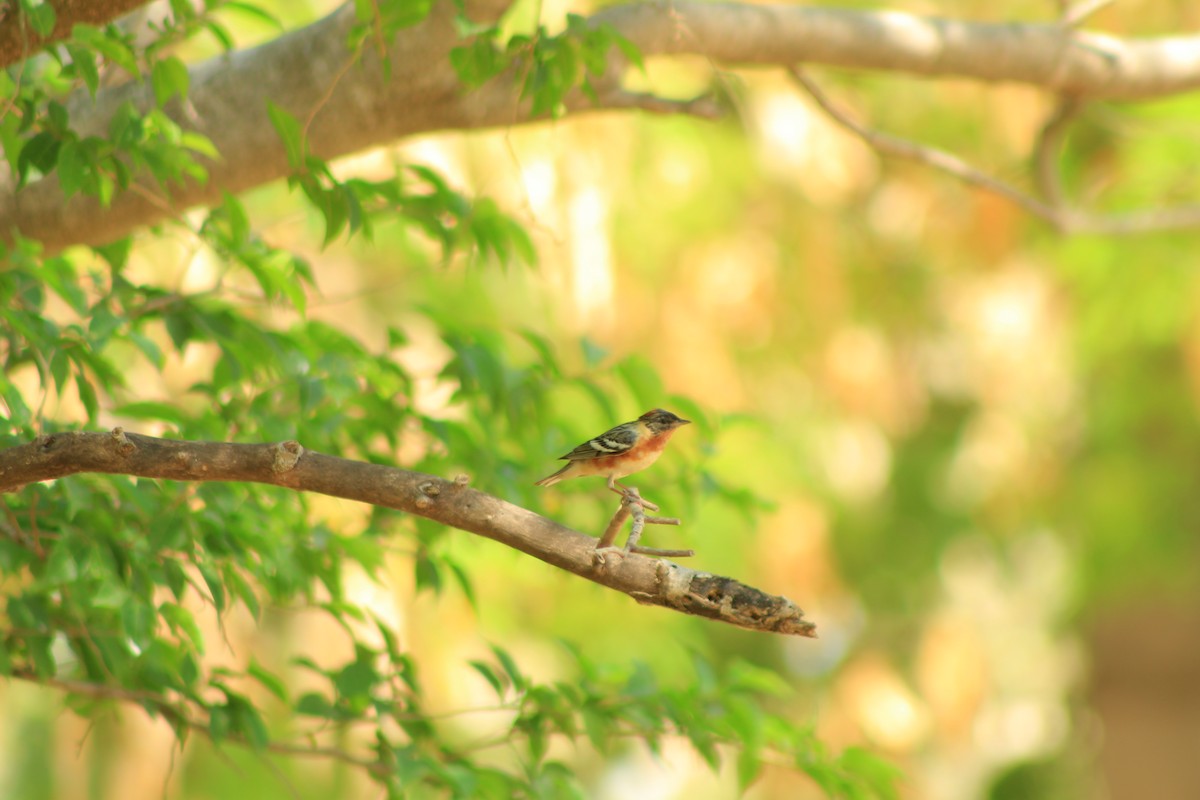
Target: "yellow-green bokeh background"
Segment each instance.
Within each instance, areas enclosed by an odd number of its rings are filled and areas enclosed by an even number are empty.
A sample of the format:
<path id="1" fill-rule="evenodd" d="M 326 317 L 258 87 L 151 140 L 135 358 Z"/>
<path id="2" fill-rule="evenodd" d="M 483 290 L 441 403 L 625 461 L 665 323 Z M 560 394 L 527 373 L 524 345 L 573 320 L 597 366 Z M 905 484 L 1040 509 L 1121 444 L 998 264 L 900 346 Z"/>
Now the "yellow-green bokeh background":
<path id="1" fill-rule="evenodd" d="M 610 386 L 620 419 L 607 419 L 585 392 L 567 382 L 552 392 L 556 418 L 520 420 L 524 438 L 497 424 L 498 446 L 523 468 L 502 476 L 462 463 L 477 487 L 541 509 L 583 530 L 599 529 L 608 510 L 597 481 L 536 492 L 528 484 L 551 470 L 560 449 L 647 409 L 608 368 L 630 356 L 661 378 L 663 405 L 687 397 L 705 415 L 638 484 L 685 523 L 650 534 L 654 544 L 695 547 L 692 564 L 795 599 L 819 626 L 819 641 L 781 639 L 650 609 L 489 542 L 454 532 L 447 545 L 467 566 L 479 595 L 476 609 L 450 589 L 439 599 L 413 590 L 411 560 L 399 547 L 384 586 L 356 580 L 355 599 L 395 623 L 426 674 L 433 706 L 451 712 L 495 702 L 467 662 L 501 641 L 533 676 L 554 677 L 568 668 L 560 636 L 608 662 L 649 661 L 663 679 L 691 673 L 694 653 L 720 664 L 739 657 L 775 670 L 798 688 L 789 710 L 835 747 L 861 743 L 901 766 L 904 798 L 1137 798 L 1198 796 L 1200 629 L 1197 577 L 1200 361 L 1200 232 L 1064 238 L 1010 204 L 929 169 L 884 158 L 842 133 L 776 71 L 720 73 L 702 60 L 651 61 L 639 84 L 681 97 L 714 84 L 732 98 L 733 113 L 720 123 L 622 111 L 489 132 L 428 136 L 340 162 L 342 174 L 383 175 L 396 158 L 435 166 L 459 188 L 492 196 L 531 230 L 541 262 L 534 268 L 432 263 L 428 245 L 400 228 L 379 227 L 375 243 L 319 248 L 321 225 L 278 185 L 245 198 L 267 238 L 307 253 L 319 280 L 310 311 L 382 348 L 386 324 L 404 328 L 411 343 L 395 354 L 420 379 L 417 402 L 453 418 L 452 386 L 435 377 L 450 356 L 431 322 L 494 330 L 518 364 L 531 358 L 519 330 L 545 335 L 568 370 Z M 174 757 L 170 729 L 129 712 L 88 725 L 62 713 L 51 691 L 3 687 L 0 776 L 7 797 L 228 798 L 373 796 L 356 775 L 309 763 L 270 767 L 238 751 L 215 754 L 201 742 Z M 1030 88 L 812 70 L 843 106 L 875 127 L 951 150 L 1016 185 L 1029 185 L 1029 153 L 1053 100 Z M 1186 96 L 1151 103 L 1089 106 L 1071 132 L 1061 166 L 1071 198 L 1103 212 L 1194 200 L 1200 104 Z M 653 758 L 635 746 L 613 760 L 562 747 L 598 798 L 727 798 L 736 792 L 731 769 L 714 776 L 682 743 Z M 272 618 L 262 630 L 236 618 L 209 633 L 213 659 L 281 665 L 299 651 L 336 662 L 346 642 L 326 619 L 300 614 Z M 1189 2 L 1120 2 L 1104 9 L 1089 24 L 1125 36 L 1192 30 L 1200 12 Z M 751 517 L 716 497 L 684 509 L 672 508 L 671 478 L 703 470 L 770 503 Z M 179 242 L 148 244 L 135 268 L 202 286 L 216 268 Z M 994 20 L 1051 19 L 1055 3 L 889 3 L 907 11 Z M 815 798 L 813 784 L 790 770 L 769 768 L 749 798 Z M 482 712 L 447 719 L 465 740 L 496 731 L 504 716 Z M 344 531 L 366 525 L 365 509 L 329 500 L 316 511 Z M 169 394 L 206 367 L 174 362 L 147 392 Z M 544 20 L 569 9 L 543 3 Z"/>

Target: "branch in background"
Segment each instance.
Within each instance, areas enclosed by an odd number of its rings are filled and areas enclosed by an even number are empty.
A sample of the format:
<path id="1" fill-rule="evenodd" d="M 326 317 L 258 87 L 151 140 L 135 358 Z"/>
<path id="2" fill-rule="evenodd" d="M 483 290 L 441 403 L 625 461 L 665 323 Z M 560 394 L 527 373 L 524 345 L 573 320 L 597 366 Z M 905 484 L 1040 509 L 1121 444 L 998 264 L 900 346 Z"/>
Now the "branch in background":
<path id="1" fill-rule="evenodd" d="M 1078 30 L 1058 22 L 1037 23 L 965 21 L 912 14 L 894 10 L 870 11 L 792 5 L 755 5 L 727 2 L 679 2 L 667 3 L 629 3 L 611 6 L 593 15 L 593 22 L 611 24 L 646 55 L 701 55 L 717 63 L 732 65 L 784 65 L 800 62 L 850 68 L 1027 84 L 1053 92 L 1085 95 L 1093 99 L 1142 99 L 1188 91 L 1200 86 L 1200 35 L 1130 39 Z"/>
<path id="2" fill-rule="evenodd" d="M 472 91 L 464 91 L 449 61 L 450 50 L 461 43 L 454 25 L 457 4 L 439 0 L 425 22 L 399 31 L 389 49 L 390 79 L 376 48 L 368 48 L 355 68 L 346 72 L 346 38 L 356 16 L 350 3 L 325 18 L 261 45 L 189 67 L 189 110 L 170 104 L 167 112 L 183 127 L 210 138 L 222 159 L 208 164 L 208 182 L 173 186 L 166 207 L 129 191 L 119 195 L 104 209 L 91 197 L 76 195 L 65 202 L 56 177 L 34 181 L 19 192 L 0 178 L 0 239 L 16 231 L 43 242 L 49 254 L 76 244 L 105 244 L 194 206 L 218 203 L 224 192 L 235 194 L 288 175 L 286 149 L 266 116 L 268 99 L 310 124 L 305 133 L 313 154 L 328 160 L 421 133 L 518 125 L 532 122 L 515 76 L 501 76 Z M 608 7 L 591 17 L 593 25 L 610 24 L 645 55 L 699 55 L 716 64 L 785 66 L 799 62 L 952 78 L 1018 82 L 1086 100 L 1107 99 L 1138 100 L 1185 92 L 1200 87 L 1200 36 L 1130 39 L 1080 31 L 1063 22 L 1031 24 L 954 21 L 897 12 L 677 0 L 671 3 L 631 3 Z M 1061 229 L 1116 233 L 1200 225 L 1200 209 L 1186 208 L 1099 218 L 1081 217 L 1046 205 L 1038 216 L 1054 219 Z M 138 82 L 100 90 L 93 101 L 83 92 L 67 106 L 78 136 L 104 135 L 116 110 L 128 101 L 143 110 L 153 107 L 153 88 Z M 608 91 L 597 105 L 579 96 L 567 103 L 570 115 L 603 108 L 647 108 L 652 111 L 709 114 L 706 105 Z M 474 0 L 466 5 L 473 20 L 484 24 L 500 19 L 510 0 Z M 1081 18 L 1099 5 L 1088 0 L 1067 11 L 1066 20 Z M 993 191 L 999 182 L 977 175 L 976 184 Z M 1009 189 L 1009 198 L 1029 208 L 1020 191 Z M 953 167 L 970 172 L 959 160 Z"/>
<path id="3" fill-rule="evenodd" d="M 1033 153 L 1034 180 L 1042 197 L 1051 207 L 1060 208 L 1065 206 L 1066 198 L 1058 165 L 1058 159 L 1064 137 L 1070 125 L 1082 110 L 1083 104 L 1077 97 L 1063 96 L 1041 129 Z"/>
<path id="4" fill-rule="evenodd" d="M 802 610 L 785 597 L 771 595 L 733 580 L 632 553 L 618 560 L 596 559 L 596 539 L 493 496 L 468 488 L 465 477 L 451 481 L 421 473 L 333 457 L 305 450 L 297 441 L 259 445 L 169 440 L 124 432 L 118 427 L 110 433 L 71 432 L 41 436 L 34 442 L 0 451 L 0 493 L 16 491 L 23 485 L 86 472 L 93 472 L 182 481 L 232 481 L 261 483 L 359 501 L 415 514 L 464 531 L 487 537 L 579 576 L 624 593 L 638 601 L 755 630 L 815 637 L 815 625 L 804 619 Z"/>
<path id="5" fill-rule="evenodd" d="M 819 86 L 799 66 L 788 67 L 789 74 L 833 120 L 882 154 L 916 162 L 940 170 L 969 184 L 1004 197 L 1065 233 L 1088 233 L 1112 235 L 1124 235 L 1200 226 L 1200 205 L 1112 214 L 1093 214 L 1065 207 L 1059 178 L 1054 163 L 1046 163 L 1057 146 L 1080 100 L 1076 97 L 1064 101 L 1043 128 L 1035 154 L 1037 177 L 1046 198 L 1045 202 L 975 167 L 954 154 L 871 129 L 855 120 L 835 105 Z"/>
<path id="6" fill-rule="evenodd" d="M 1088 18 L 1105 7 L 1112 4 L 1115 0 L 1081 0 L 1073 5 L 1064 0 L 1060 0 L 1060 5 L 1062 9 L 1061 24 L 1068 27 L 1076 27 L 1084 22 Z"/>
<path id="7" fill-rule="evenodd" d="M 598 102 L 604 107 L 611 109 L 638 109 L 658 114 L 671 115 L 683 114 L 707 120 L 716 120 L 724 116 L 724 111 L 715 97 L 709 94 L 702 95 L 686 100 L 670 99 L 651 94 L 614 90 L 601 95 Z"/>
<path id="8" fill-rule="evenodd" d="M 17 2 L 8 2 L 0 21 L 0 67 L 8 66 L 29 57 L 47 45 L 67 38 L 75 24 L 86 24 L 101 26 L 113 21 L 132 10 L 148 4 L 150 0 L 49 0 L 44 4 L 54 11 L 54 28 L 44 37 L 35 31 L 28 12 Z"/>

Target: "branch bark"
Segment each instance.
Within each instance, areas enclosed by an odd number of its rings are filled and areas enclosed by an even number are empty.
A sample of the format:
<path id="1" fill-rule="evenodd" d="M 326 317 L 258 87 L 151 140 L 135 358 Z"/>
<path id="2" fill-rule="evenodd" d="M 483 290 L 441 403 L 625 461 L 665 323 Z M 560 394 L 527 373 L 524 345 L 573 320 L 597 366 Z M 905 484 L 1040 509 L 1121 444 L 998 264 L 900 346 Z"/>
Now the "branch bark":
<path id="1" fill-rule="evenodd" d="M 7 10 L 0 20 L 0 68 L 28 58 L 48 44 L 67 38 L 75 24 L 83 23 L 99 26 L 106 24 L 137 8 L 148 4 L 151 0 L 49 0 L 48 5 L 55 11 L 55 23 L 52 31 L 43 37 L 33 30 L 26 13 L 17 2 L 6 3 Z"/>
<path id="2" fill-rule="evenodd" d="M 15 192 L 11 181 L 0 181 L 0 239 L 17 232 L 42 241 L 50 253 L 74 244 L 103 244 L 196 206 L 217 203 L 223 192 L 237 193 L 287 175 L 285 151 L 265 113 L 268 99 L 309 123 L 308 140 L 313 153 L 328 160 L 422 132 L 518 125 L 531 121 L 512 76 L 498 78 L 471 92 L 463 90 L 449 61 L 449 50 L 460 43 L 453 24 L 455 3 L 441 0 L 425 22 L 400 32 L 390 47 L 391 80 L 373 47 L 353 67 L 344 40 L 355 15 L 348 5 L 315 23 L 257 47 L 192 66 L 189 104 L 167 109 L 179 123 L 212 139 L 222 159 L 209 165 L 208 182 L 161 189 L 153 186 L 123 193 L 102 210 L 92 198 L 77 196 L 64 203 L 56 178 L 50 177 Z M 1080 100 L 1138 100 L 1187 91 L 1200 87 L 1200 36 L 1129 39 L 1082 31 L 1065 22 L 1036 24 L 965 22 L 897 12 L 681 1 L 668 3 L 649 2 L 612 6 L 593 15 L 594 24 L 609 23 L 647 55 L 699 55 L 725 65 L 786 66 L 799 63 L 1028 84 Z M 67 104 L 80 135 L 103 134 L 115 110 L 127 100 L 144 109 L 151 105 L 151 87 L 134 83 L 100 91 L 94 101 L 82 94 Z M 602 87 L 598 104 L 578 95 L 569 102 L 569 112 L 637 107 L 688 112 L 690 107 L 628 94 L 613 82 Z M 481 22 L 495 21 L 506 11 L 510 0 L 476 0 L 468 5 L 471 16 Z"/>
<path id="3" fill-rule="evenodd" d="M 451 481 L 425 474 L 306 451 L 299 443 L 245 444 L 169 440 L 130 433 L 116 427 L 111 433 L 73 432 L 45 435 L 27 444 L 0 451 L 0 494 L 17 491 L 24 485 L 89 472 L 183 481 L 236 481 L 261 483 L 359 501 L 412 513 L 499 542 L 579 576 L 624 593 L 638 601 L 755 630 L 815 637 L 815 624 L 804 619 L 802 610 L 786 597 L 770 595 L 732 579 L 700 572 L 668 562 L 630 553 L 620 557 L 597 558 L 596 539 L 503 500 L 468 487 L 465 480 Z"/>

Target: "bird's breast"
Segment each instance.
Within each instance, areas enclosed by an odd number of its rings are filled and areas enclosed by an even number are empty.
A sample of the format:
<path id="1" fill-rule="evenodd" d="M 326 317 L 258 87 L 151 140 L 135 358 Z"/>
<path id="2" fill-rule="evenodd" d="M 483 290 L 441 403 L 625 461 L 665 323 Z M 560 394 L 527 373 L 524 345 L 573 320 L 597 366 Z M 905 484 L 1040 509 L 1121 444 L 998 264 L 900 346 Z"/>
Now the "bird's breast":
<path id="1" fill-rule="evenodd" d="M 663 452 L 668 437 L 653 437 L 650 441 L 634 447 L 626 453 L 601 459 L 606 462 L 603 474 L 610 474 L 617 478 L 621 478 L 646 468 L 653 464 Z"/>

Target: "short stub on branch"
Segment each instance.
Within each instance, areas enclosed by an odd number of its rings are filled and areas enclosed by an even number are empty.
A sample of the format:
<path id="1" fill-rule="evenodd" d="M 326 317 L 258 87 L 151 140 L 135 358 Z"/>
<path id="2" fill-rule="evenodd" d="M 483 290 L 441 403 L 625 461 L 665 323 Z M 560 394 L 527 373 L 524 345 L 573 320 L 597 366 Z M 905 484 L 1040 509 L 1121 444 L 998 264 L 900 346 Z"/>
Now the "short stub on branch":
<path id="1" fill-rule="evenodd" d="M 646 510 L 658 511 L 658 506 L 641 497 L 639 490 L 635 487 L 623 488 L 620 505 L 597 543 L 596 549 L 598 562 L 603 564 L 608 555 L 620 557 L 630 553 L 669 558 L 695 556 L 695 550 L 659 549 L 638 546 L 638 542 L 646 524 L 679 525 L 680 519 L 646 515 Z M 614 543 L 626 520 L 632 518 L 632 523 L 628 539 L 623 548 L 615 547 Z"/>

